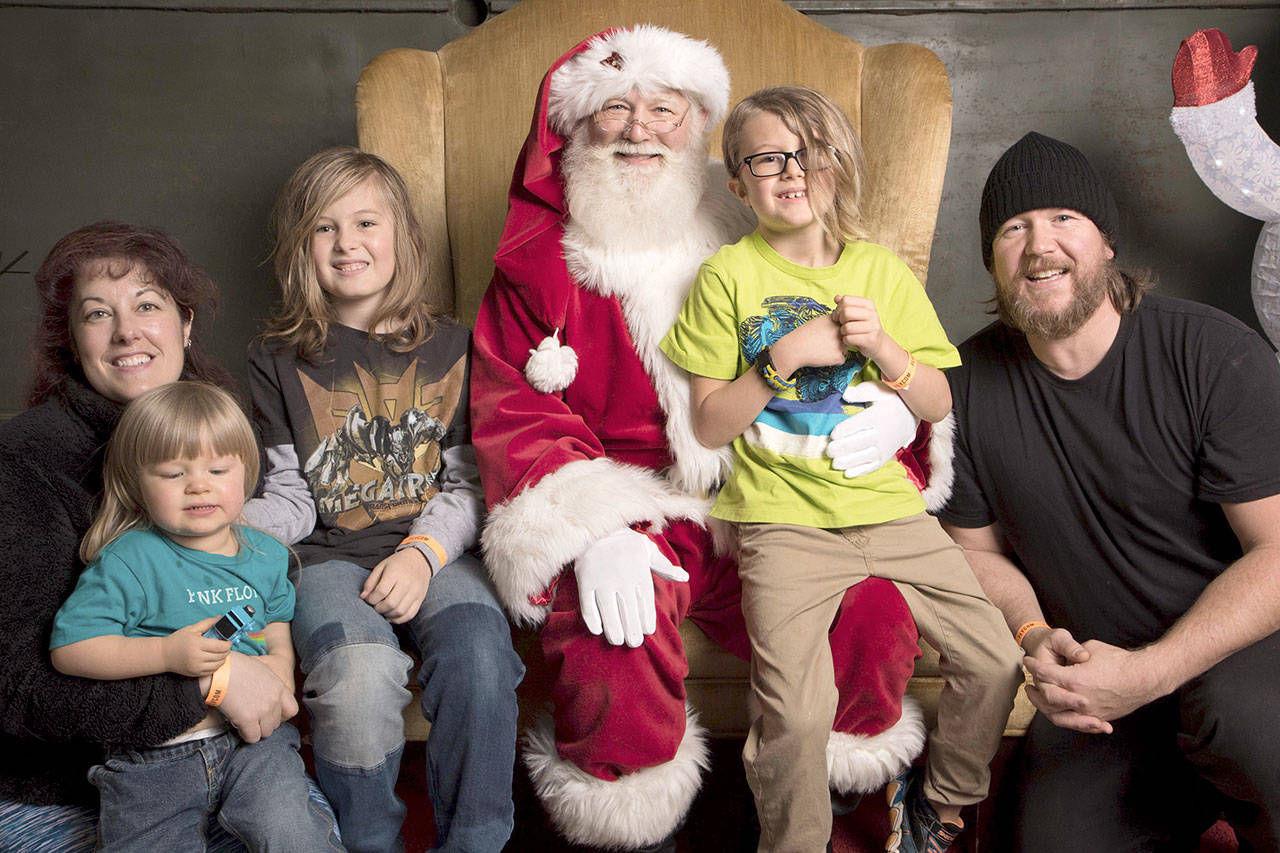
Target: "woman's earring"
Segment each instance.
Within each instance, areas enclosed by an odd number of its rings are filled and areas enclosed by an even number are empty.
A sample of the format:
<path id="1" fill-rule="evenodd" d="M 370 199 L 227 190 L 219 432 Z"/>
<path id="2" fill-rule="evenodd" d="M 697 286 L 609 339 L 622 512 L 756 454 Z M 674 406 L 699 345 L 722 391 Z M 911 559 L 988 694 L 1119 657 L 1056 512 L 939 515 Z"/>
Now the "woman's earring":
<path id="1" fill-rule="evenodd" d="M 184 349 L 188 349 L 189 350 L 191 346 L 191 341 L 188 337 L 184 345 Z"/>

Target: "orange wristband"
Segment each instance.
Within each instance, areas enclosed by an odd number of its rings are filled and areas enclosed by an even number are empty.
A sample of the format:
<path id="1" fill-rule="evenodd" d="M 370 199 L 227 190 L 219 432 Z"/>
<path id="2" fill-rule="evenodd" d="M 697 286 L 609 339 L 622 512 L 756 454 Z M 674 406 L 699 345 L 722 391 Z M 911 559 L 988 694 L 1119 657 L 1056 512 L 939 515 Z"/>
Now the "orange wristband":
<path id="1" fill-rule="evenodd" d="M 205 700 L 205 704 L 210 707 L 218 707 L 224 699 L 228 688 L 230 672 L 230 660 L 229 656 L 211 676 L 210 688 Z"/>
<path id="2" fill-rule="evenodd" d="M 401 546 L 417 543 L 423 544 L 438 558 L 440 567 L 443 567 L 447 562 L 447 555 L 442 545 L 432 537 L 420 534 L 406 537 L 400 543 Z"/>
<path id="3" fill-rule="evenodd" d="M 884 384 L 891 389 L 898 391 L 907 390 L 915 376 L 919 365 L 917 358 L 913 354 L 909 354 L 909 360 L 907 365 L 903 372 L 896 380 L 890 381 L 885 380 Z"/>
<path id="4" fill-rule="evenodd" d="M 1028 632 L 1035 627 L 1039 627 L 1052 628 L 1045 621 L 1033 620 L 1024 623 L 1020 626 L 1015 634 L 1014 638 L 1017 645 L 1021 646 L 1023 640 Z"/>

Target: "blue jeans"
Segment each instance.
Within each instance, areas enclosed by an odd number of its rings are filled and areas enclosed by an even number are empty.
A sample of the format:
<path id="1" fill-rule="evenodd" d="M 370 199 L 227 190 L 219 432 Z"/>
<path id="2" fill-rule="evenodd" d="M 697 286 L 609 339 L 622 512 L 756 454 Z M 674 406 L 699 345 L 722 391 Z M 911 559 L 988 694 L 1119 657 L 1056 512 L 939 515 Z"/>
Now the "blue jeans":
<path id="1" fill-rule="evenodd" d="M 216 813 L 219 824 L 251 850 L 294 851 L 301 853 L 343 849 L 335 834 L 332 818 L 309 799 L 306 774 L 298 752 L 299 736 L 293 727 L 285 723 L 268 737 L 250 745 L 231 732 L 169 746 L 120 750 L 89 771 L 89 779 L 100 791 L 99 844 L 106 851 L 204 850 L 209 816 Z"/>
<path id="2" fill-rule="evenodd" d="M 93 853 L 96 844 L 98 817 L 98 810 L 70 804 L 38 805 L 9 800 L 0 800 L 0 851 L 22 851 L 26 853 Z M 207 823 L 208 831 L 206 853 L 245 853 L 245 845 L 224 830 L 212 815 Z M 308 791 L 311 801 L 331 818 L 332 813 L 319 788 L 308 778 Z"/>
<path id="3" fill-rule="evenodd" d="M 427 782 L 436 821 L 438 849 L 453 851 L 500 851 L 513 829 L 514 809 L 511 795 L 516 733 L 516 688 L 523 676 L 523 665 L 511 647 L 510 630 L 484 566 L 472 554 L 465 554 L 438 570 L 415 617 L 403 626 L 421 654 L 422 713 L 433 725 L 427 745 Z M 404 744 L 402 710 L 412 698 L 406 687 L 411 660 L 402 650 L 394 628 L 358 595 L 369 571 L 348 562 L 335 560 L 304 567 L 292 577 L 298 592 L 292 633 L 305 675 L 304 702 L 310 714 L 317 780 L 336 812 L 344 843 L 354 853 L 396 851 L 406 810 L 394 791 Z"/>

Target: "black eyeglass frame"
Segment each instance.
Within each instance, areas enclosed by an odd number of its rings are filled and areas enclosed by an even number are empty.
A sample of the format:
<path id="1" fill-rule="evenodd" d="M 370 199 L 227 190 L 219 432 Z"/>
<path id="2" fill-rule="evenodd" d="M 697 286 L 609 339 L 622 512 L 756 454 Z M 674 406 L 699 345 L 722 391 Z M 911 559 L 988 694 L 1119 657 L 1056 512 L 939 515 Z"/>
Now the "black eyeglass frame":
<path id="1" fill-rule="evenodd" d="M 744 165 L 748 168 L 750 174 L 757 178 L 770 177 L 781 174 L 786 171 L 788 161 L 794 159 L 803 173 L 808 171 L 806 164 L 802 159 L 802 155 L 807 159 L 808 150 L 806 146 L 794 151 L 765 151 L 743 157 L 732 177 L 737 177 Z M 782 155 L 781 167 L 776 171 L 762 174 L 756 171 L 753 161 L 759 157 Z M 824 146 L 833 157 L 838 157 L 839 151 L 833 146 Z M 828 168 L 830 166 L 824 166 L 819 169 Z"/>

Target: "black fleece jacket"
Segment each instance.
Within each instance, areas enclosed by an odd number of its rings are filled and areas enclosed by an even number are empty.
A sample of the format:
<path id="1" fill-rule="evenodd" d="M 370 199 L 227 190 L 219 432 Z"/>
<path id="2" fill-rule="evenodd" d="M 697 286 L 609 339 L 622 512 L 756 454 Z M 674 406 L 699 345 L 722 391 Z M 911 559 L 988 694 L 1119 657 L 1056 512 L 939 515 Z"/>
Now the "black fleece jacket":
<path id="1" fill-rule="evenodd" d="M 101 451 L 122 409 L 79 382 L 71 380 L 42 404 L 0 426 L 0 653 L 0 798 L 36 804 L 75 803 L 96 807 L 96 792 L 84 778 L 90 765 L 101 761 L 104 747 L 159 744 L 196 724 L 207 712 L 196 680 L 171 674 L 115 681 L 99 681 L 61 675 L 50 664 L 49 645 L 53 615 L 71 592 L 83 567 L 77 555 L 80 540 L 90 524 L 94 500 L 101 489 Z"/>

